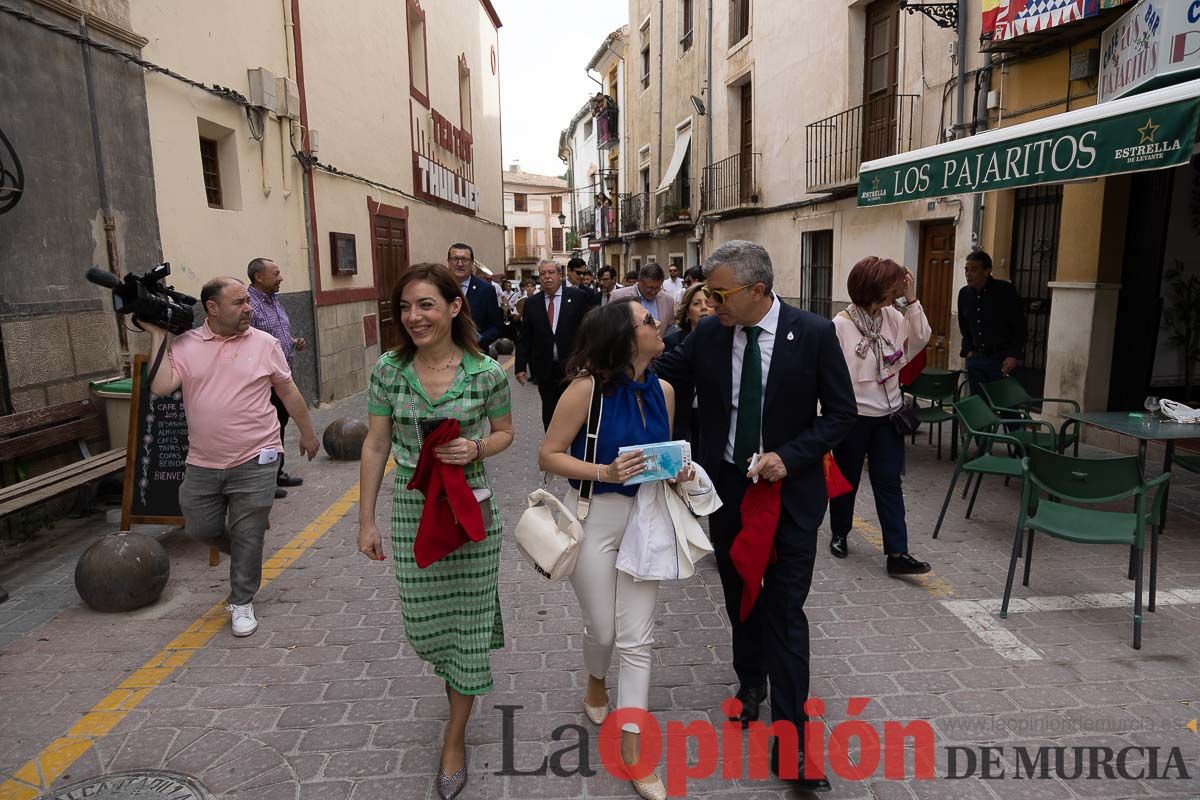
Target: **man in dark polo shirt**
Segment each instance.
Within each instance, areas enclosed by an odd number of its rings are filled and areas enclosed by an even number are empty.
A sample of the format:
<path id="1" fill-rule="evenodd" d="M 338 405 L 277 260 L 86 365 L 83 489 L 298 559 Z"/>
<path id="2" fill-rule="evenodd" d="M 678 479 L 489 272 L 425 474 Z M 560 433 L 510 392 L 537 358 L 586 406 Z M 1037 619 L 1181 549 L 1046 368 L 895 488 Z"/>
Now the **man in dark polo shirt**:
<path id="1" fill-rule="evenodd" d="M 958 297 L 958 319 L 962 340 L 961 355 L 965 358 L 968 381 L 972 395 L 981 395 L 981 384 L 997 381 L 1013 373 L 1025 351 L 1026 330 L 1022 301 L 1012 283 L 992 277 L 992 260 L 988 253 L 978 249 L 967 256 L 965 264 L 966 285 L 960 291 Z"/>

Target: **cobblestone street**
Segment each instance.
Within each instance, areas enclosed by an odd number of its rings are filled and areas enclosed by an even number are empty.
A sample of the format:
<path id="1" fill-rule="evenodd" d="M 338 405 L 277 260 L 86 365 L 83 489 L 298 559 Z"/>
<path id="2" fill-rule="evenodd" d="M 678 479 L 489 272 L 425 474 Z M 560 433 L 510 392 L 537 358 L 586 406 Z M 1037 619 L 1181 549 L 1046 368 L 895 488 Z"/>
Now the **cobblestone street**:
<path id="1" fill-rule="evenodd" d="M 251 638 L 234 639 L 222 607 L 227 565 L 207 567 L 207 549 L 172 530 L 159 533 L 172 558 L 172 580 L 159 603 L 135 613 L 103 615 L 83 607 L 72 586 L 75 559 L 96 536 L 116 528 L 100 515 L 61 522 L 0 564 L 0 582 L 13 596 L 0 610 L 0 782 L 0 800 L 27 800 L 87 777 L 133 769 L 163 769 L 194 776 L 219 798 L 353 800 L 436 797 L 432 782 L 447 705 L 442 685 L 407 646 L 391 564 L 368 562 L 355 549 L 358 464 L 331 461 L 323 454 L 310 464 L 292 456 L 288 469 L 306 481 L 273 511 L 264 586 L 255 601 L 261 627 Z M 907 493 L 911 549 L 934 565 L 934 573 L 912 581 L 887 578 L 873 505 L 864 485 L 848 560 L 832 559 L 823 528 L 807 611 L 812 630 L 812 695 L 825 701 L 826 739 L 846 717 L 848 697 L 871 698 L 859 717 L 883 732 L 883 721 L 930 720 L 936 732 L 937 775 L 947 775 L 947 747 L 1001 746 L 1002 779 L 982 780 L 983 763 L 961 780 L 884 780 L 882 763 L 872 779 L 849 781 L 832 774 L 833 798 L 950 798 L 1195 797 L 1200 795 L 1200 735 L 1186 726 L 1200 715 L 1200 485 L 1188 472 L 1175 476 L 1168 528 L 1161 540 L 1157 611 L 1145 614 L 1143 649 L 1133 650 L 1126 551 L 1038 539 L 1029 588 L 1017 584 L 1008 620 L 998 618 L 1020 488 L 985 482 L 972 520 L 964 520 L 965 501 L 956 496 L 939 540 L 930 537 L 953 465 L 922 437 L 909 450 Z M 506 775 L 503 706 L 515 706 L 510 745 L 516 771 L 532 771 L 548 756 L 575 744 L 576 731 L 551 738 L 558 725 L 590 726 L 579 707 L 584 688 L 579 609 L 568 583 L 548 583 L 523 562 L 510 537 L 528 493 L 539 481 L 535 460 L 541 432 L 536 389 L 512 383 L 518 440 L 488 467 L 504 507 L 506 530 L 500 588 L 508 647 L 492 656 L 497 688 L 478 703 L 468 731 L 470 781 L 462 798 L 634 798 L 632 788 L 602 771 L 594 734 L 588 743 L 594 776 Z M 708 558 L 695 578 L 661 588 L 650 708 L 660 723 L 723 719 L 717 705 L 736 689 L 729 635 L 715 563 Z M 1159 747 L 1156 770 L 1161 776 L 1171 747 L 1179 747 L 1188 780 L 1175 768 L 1164 780 L 1013 778 L 1016 747 Z M 687 797 L 763 800 L 793 796 L 775 778 L 725 780 L 718 774 L 689 781 Z M 366 417 L 364 395 L 316 411 L 318 432 L 336 416 Z M 1146 750 L 1129 756 L 1129 774 L 1148 767 Z M 389 476 L 378 509 L 382 525 L 390 497 Z M 958 750 L 958 775 L 968 761 Z"/>

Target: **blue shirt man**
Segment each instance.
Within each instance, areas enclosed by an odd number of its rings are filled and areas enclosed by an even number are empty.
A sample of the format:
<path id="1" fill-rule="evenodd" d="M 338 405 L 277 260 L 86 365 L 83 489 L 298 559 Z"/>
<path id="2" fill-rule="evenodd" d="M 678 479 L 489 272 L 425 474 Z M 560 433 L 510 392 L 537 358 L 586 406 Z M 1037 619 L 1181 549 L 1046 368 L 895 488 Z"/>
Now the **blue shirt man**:
<path id="1" fill-rule="evenodd" d="M 475 261 L 472 247 L 464 243 L 454 243 L 447 251 L 447 266 L 458 282 L 463 295 L 466 300 L 477 329 L 480 347 L 485 350 L 499 337 L 503 320 L 495 290 L 490 283 L 479 278 L 473 274 Z"/>

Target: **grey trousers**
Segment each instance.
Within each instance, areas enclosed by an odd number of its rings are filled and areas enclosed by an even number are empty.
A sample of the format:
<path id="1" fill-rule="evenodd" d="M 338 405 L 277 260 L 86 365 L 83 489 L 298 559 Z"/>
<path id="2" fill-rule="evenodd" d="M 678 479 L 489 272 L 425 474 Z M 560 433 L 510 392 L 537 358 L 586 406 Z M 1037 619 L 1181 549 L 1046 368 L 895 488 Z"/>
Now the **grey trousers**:
<path id="1" fill-rule="evenodd" d="M 179 492 L 179 499 L 187 534 L 196 539 L 213 540 L 227 533 L 231 544 L 230 585 L 229 603 L 243 605 L 251 602 L 261 583 L 262 561 L 265 532 L 273 503 L 278 463 L 258 464 L 256 459 L 228 469 L 212 469 L 188 464 Z"/>

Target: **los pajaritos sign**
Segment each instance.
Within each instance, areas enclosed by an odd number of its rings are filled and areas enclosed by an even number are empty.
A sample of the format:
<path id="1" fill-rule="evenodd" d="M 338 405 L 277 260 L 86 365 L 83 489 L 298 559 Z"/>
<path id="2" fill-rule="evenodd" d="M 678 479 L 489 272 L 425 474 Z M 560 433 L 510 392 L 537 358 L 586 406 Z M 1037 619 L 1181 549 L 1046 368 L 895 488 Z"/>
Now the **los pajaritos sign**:
<path id="1" fill-rule="evenodd" d="M 935 157 L 874 169 L 865 163 L 858 186 L 858 206 L 871 206 L 971 192 L 981 192 L 1168 167 L 1187 162 L 1190 157 L 1200 111 L 1200 103 L 1194 98 L 1174 103 L 1011 138 L 992 137 L 992 142 Z"/>
<path id="2" fill-rule="evenodd" d="M 1102 103 L 1124 96 L 1180 81 L 1200 71 L 1200 0 L 1141 0 L 1105 31 L 1102 37 L 1098 100 Z"/>

